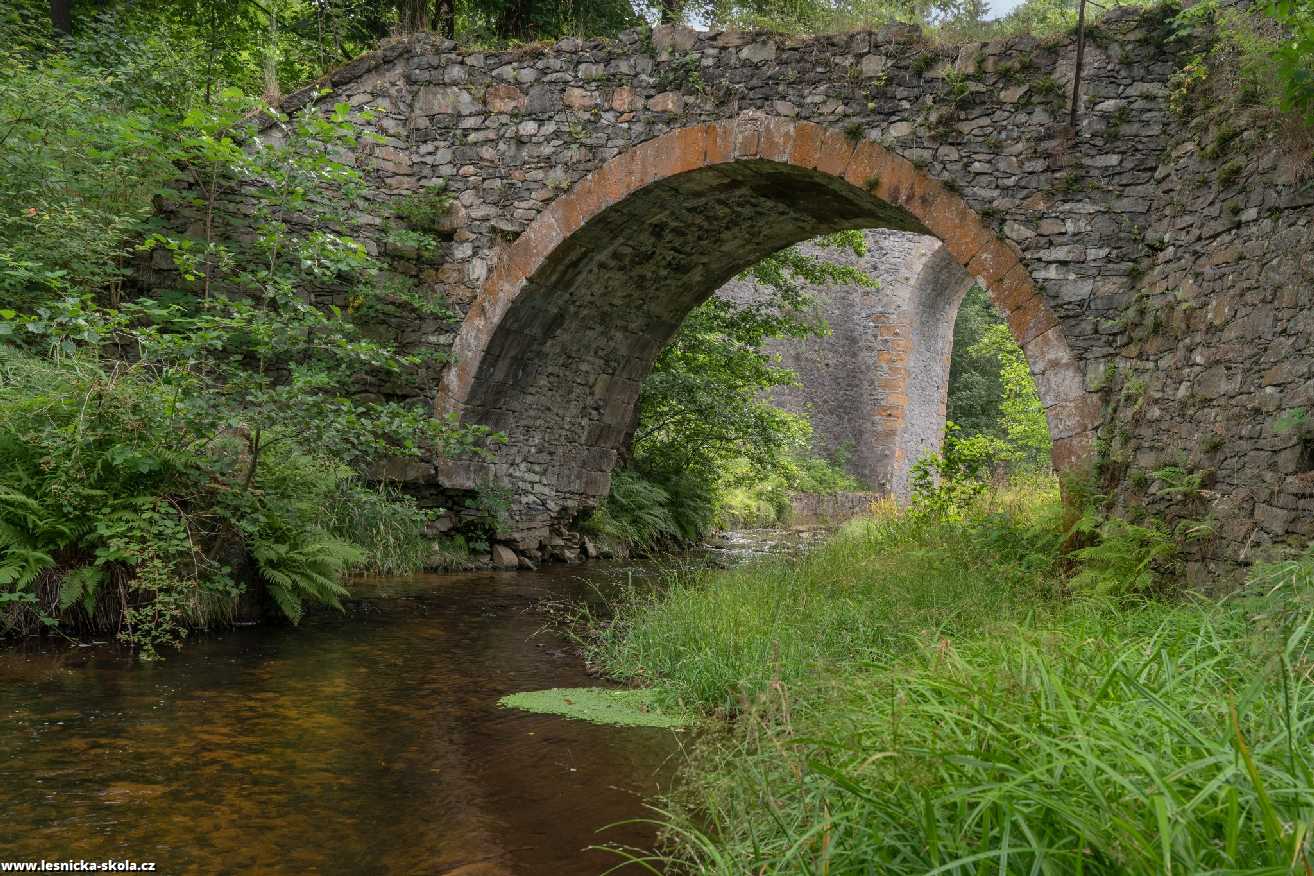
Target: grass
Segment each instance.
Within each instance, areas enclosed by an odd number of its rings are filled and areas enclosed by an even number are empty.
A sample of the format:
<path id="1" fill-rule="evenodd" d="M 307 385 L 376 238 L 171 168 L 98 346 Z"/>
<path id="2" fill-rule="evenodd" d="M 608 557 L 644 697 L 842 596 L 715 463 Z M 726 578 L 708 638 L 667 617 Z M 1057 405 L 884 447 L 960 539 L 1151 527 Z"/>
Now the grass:
<path id="1" fill-rule="evenodd" d="M 670 705 L 697 709 L 734 711 L 778 682 L 790 687 L 875 655 L 906 647 L 909 629 L 937 631 L 949 636 L 974 630 L 993 618 L 1010 617 L 1037 604 L 1053 586 L 1057 563 L 1058 492 L 1050 485 L 1037 487 L 1024 498 L 995 495 L 972 522 L 946 522 L 932 528 L 911 517 L 891 513 L 848 525 L 834 540 L 803 558 L 765 561 L 722 572 L 675 576 L 664 590 L 635 589 L 621 600 L 615 619 L 592 649 L 590 660 L 620 679 L 658 681 Z"/>
<path id="2" fill-rule="evenodd" d="M 678 790 L 659 809 L 665 837 L 662 853 L 647 860 L 669 873 L 840 874 L 1087 874 L 1310 873 L 1314 816 L 1314 701 L 1307 594 L 1314 592 L 1314 556 L 1265 570 L 1250 591 L 1229 600 L 1076 598 L 1068 593 L 1054 535 L 1058 506 L 1052 492 L 1032 490 L 1028 496 L 996 495 L 955 521 L 889 515 L 849 528 L 829 547 L 796 563 L 775 562 L 676 582 L 666 594 L 632 595 L 593 657 L 616 675 L 651 682 L 659 701 L 685 703 L 728 718 L 697 738 Z"/>

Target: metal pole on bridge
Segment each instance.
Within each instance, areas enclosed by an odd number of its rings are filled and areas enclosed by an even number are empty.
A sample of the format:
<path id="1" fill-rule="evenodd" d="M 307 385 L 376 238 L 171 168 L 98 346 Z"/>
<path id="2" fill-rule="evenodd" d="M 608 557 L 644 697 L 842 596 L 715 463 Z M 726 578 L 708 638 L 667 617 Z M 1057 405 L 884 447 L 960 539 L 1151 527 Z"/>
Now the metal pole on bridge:
<path id="1" fill-rule="evenodd" d="M 1071 101 L 1069 127 L 1075 132 L 1077 121 L 1079 91 L 1084 57 L 1086 4 L 1086 0 L 1079 0 L 1079 9 L 1076 56 L 1075 60 L 1073 88 Z"/>

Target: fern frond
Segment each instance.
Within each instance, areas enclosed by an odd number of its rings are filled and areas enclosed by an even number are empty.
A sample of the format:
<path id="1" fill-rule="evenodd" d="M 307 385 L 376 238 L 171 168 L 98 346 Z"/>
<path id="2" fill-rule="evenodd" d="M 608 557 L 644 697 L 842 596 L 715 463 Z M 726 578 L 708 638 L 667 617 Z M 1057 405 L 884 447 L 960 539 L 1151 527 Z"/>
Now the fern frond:
<path id="1" fill-rule="evenodd" d="M 292 532 L 279 532 L 277 540 L 272 534 L 256 540 L 252 545 L 251 554 L 275 601 L 286 616 L 295 623 L 299 621 L 304 611 L 303 601 L 308 600 L 342 610 L 341 598 L 349 594 L 341 578 L 351 566 L 365 558 L 362 550 L 317 528 L 308 528 Z"/>
<path id="2" fill-rule="evenodd" d="M 295 594 L 282 585 L 270 583 L 269 593 L 282 612 L 293 624 L 298 624 L 304 613 L 304 607 Z"/>

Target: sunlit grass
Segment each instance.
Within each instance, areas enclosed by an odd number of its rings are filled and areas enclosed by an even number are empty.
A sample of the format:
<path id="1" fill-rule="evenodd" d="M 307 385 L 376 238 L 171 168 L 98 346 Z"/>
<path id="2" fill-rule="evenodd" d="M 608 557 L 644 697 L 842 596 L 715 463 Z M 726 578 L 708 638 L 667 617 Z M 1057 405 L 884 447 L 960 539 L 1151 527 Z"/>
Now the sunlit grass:
<path id="1" fill-rule="evenodd" d="M 1059 507 L 1051 489 L 1000 493 L 958 522 L 924 522 L 890 513 L 848 527 L 829 547 L 796 563 L 772 562 L 676 583 L 669 592 L 631 601 L 596 657 L 614 673 L 653 682 L 664 696 L 727 715 L 719 730 L 703 734 L 691 755 L 679 791 L 663 805 L 664 871 L 726 874 L 1309 873 L 1314 810 L 1314 704 L 1307 596 L 1314 566 L 1289 563 L 1257 592 L 1219 603 L 1185 596 L 1160 601 L 1075 599 L 1065 592 L 1055 533 Z"/>
<path id="2" fill-rule="evenodd" d="M 907 648 L 915 636 L 937 630 L 951 636 L 977 629 L 986 622 L 1036 610 L 1053 588 L 1056 572 L 1058 493 L 1052 488 L 1026 505 L 1026 516 L 1005 510 L 1017 496 L 994 496 L 970 522 L 948 522 L 932 527 L 888 509 L 871 518 L 848 524 L 833 541 L 802 559 L 771 559 L 720 572 L 674 578 L 667 589 L 633 593 L 593 653 L 593 660 L 609 672 L 624 678 L 660 679 L 664 693 L 686 707 L 735 709 L 778 681 L 790 687 L 815 678 L 817 674 Z"/>

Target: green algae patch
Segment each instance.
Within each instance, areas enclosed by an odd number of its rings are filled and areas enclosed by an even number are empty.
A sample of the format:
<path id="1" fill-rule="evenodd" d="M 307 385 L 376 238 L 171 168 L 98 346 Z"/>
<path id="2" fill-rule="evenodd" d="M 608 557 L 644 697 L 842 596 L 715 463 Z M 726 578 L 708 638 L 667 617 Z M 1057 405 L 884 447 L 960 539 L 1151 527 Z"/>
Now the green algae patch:
<path id="1" fill-rule="evenodd" d="M 690 722 L 688 716 L 672 714 L 662 710 L 656 705 L 655 691 L 646 689 L 569 688 L 558 688 L 517 693 L 502 697 L 498 702 L 501 706 L 542 714 L 551 714 L 605 725 L 654 727 L 672 729 L 682 728 Z"/>

